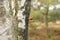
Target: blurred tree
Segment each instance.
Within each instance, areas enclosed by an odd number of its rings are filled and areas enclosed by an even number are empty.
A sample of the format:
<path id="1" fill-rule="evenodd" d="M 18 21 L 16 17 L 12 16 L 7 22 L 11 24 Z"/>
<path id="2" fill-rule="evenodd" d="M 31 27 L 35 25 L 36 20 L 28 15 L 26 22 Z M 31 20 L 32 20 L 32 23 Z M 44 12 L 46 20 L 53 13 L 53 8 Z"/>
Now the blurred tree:
<path id="1" fill-rule="evenodd" d="M 48 15 L 49 9 L 49 5 L 53 4 L 54 5 L 58 3 L 58 0 L 38 0 L 43 4 L 45 4 L 45 8 L 44 19 L 45 25 L 47 32 L 47 37 L 49 38 L 50 37 L 49 33 L 48 24 Z M 48 39 L 47 38 L 47 40 L 48 40 Z"/>

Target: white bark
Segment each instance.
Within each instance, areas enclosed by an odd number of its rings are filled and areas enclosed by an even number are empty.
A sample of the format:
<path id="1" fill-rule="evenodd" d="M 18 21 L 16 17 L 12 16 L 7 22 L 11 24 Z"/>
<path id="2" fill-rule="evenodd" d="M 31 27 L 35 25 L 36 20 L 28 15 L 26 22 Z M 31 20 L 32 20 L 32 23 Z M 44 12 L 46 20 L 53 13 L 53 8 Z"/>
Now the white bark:
<path id="1" fill-rule="evenodd" d="M 3 1 L 0 1 L 1 3 L 0 3 L 1 6 L 0 6 L 0 9 L 2 7 L 2 9 L 0 10 L 0 40 L 13 40 L 13 37 L 12 37 L 12 29 L 11 29 L 11 26 L 12 26 L 12 20 L 13 20 L 13 17 L 11 15 L 9 15 L 9 3 L 8 0 L 3 0 Z M 3 9 L 3 10 L 2 10 Z"/>
<path id="2" fill-rule="evenodd" d="M 9 0 L 2 0 L 0 1 L 0 40 L 15 40 L 16 35 L 15 35 L 16 33 L 20 35 L 18 35 L 19 40 L 25 40 L 23 38 L 24 35 L 21 35 L 21 33 L 23 33 L 24 30 L 26 29 L 26 18 L 28 15 L 25 14 L 28 13 L 30 11 L 26 12 L 26 10 L 29 10 L 29 7 L 27 7 L 27 3 L 26 0 L 20 0 L 20 1 L 18 1 L 18 9 L 17 9 L 17 12 L 16 12 L 16 10 L 15 10 L 16 8 L 15 8 L 16 6 L 15 6 L 15 0 L 12 0 L 11 5 L 10 5 Z M 18 33 L 17 33 L 16 28 L 19 28 L 19 30 Z M 19 21 L 17 26 L 17 21 Z M 10 6 L 11 6 L 11 9 L 10 9 Z M 14 13 L 11 15 L 11 13 Z M 15 13 L 17 13 L 16 16 Z M 18 19 L 15 18 L 18 17 Z M 27 7 L 28 9 L 25 8 Z M 1 9 L 1 7 L 3 8 Z M 19 31 L 21 31 L 20 33 Z M 23 29 L 21 30 L 21 29 Z M 11 11 L 12 10 L 12 11 Z M 15 29 L 14 29 L 15 28 Z M 17 29 L 18 30 L 18 29 Z M 21 39 L 20 39 L 21 38 Z"/>

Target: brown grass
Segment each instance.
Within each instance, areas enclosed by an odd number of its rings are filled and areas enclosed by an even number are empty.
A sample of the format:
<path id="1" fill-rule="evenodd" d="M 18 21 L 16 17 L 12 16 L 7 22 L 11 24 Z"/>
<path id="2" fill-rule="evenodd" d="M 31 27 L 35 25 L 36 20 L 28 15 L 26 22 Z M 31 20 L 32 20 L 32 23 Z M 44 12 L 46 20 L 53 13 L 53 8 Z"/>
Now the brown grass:
<path id="1" fill-rule="evenodd" d="M 48 31 L 49 37 L 47 37 L 47 32 L 46 28 L 45 28 L 43 23 L 41 24 L 35 28 L 29 27 L 28 34 L 28 40 L 48 40 L 46 39 L 51 40 L 60 40 L 60 24 L 59 23 L 55 23 L 50 22 L 48 23 L 49 25 L 48 29 L 49 27 L 49 33 Z"/>

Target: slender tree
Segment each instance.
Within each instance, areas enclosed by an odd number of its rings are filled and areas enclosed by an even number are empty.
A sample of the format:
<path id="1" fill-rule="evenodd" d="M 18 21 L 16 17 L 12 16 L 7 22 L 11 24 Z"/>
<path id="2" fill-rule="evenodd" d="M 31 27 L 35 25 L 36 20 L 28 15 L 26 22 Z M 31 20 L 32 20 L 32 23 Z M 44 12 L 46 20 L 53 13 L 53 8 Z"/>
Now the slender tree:
<path id="1" fill-rule="evenodd" d="M 49 40 L 50 35 L 49 34 L 48 23 L 48 18 L 49 6 L 48 1 L 46 0 L 46 4 L 45 11 L 46 9 L 44 18 L 45 22 L 44 20 L 45 24 L 45 25 L 47 32 L 47 40 Z"/>
<path id="2" fill-rule="evenodd" d="M 49 40 L 50 36 L 51 37 L 48 27 L 48 15 L 49 9 L 49 5 L 52 4 L 54 5 L 58 3 L 58 0 L 40 0 L 41 3 L 46 5 L 45 8 L 44 19 L 44 21 L 47 33 L 47 40 Z"/>

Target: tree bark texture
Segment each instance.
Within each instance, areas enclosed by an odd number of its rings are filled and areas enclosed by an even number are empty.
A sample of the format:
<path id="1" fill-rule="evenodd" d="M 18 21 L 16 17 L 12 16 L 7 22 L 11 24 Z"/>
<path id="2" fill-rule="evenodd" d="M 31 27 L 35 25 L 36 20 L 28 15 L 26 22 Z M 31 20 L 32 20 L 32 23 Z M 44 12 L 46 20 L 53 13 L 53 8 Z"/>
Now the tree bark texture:
<path id="1" fill-rule="evenodd" d="M 31 0 L 0 0 L 0 40 L 27 40 L 28 38 L 28 19 L 30 14 Z"/>

